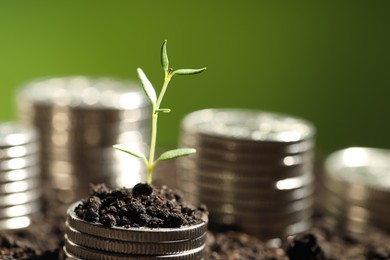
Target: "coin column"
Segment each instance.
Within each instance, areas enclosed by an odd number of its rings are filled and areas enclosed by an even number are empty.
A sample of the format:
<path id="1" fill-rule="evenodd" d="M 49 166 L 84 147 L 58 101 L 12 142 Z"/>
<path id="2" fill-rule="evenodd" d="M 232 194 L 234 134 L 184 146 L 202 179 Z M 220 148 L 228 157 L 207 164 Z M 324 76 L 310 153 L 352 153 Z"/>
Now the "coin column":
<path id="1" fill-rule="evenodd" d="M 131 187 L 144 179 L 142 162 L 113 149 L 112 145 L 119 143 L 128 143 L 142 150 L 146 149 L 145 140 L 149 139 L 150 125 L 150 107 L 140 87 L 133 83 L 107 78 L 67 77 L 69 78 L 55 78 L 32 82 L 20 90 L 18 97 L 18 105 L 20 117 L 26 122 L 31 123 L 37 127 L 42 137 L 42 162 L 43 174 L 46 181 L 56 188 L 59 199 L 65 202 L 70 202 L 89 193 L 89 184 L 104 183 L 112 187 Z"/>
<path id="2" fill-rule="evenodd" d="M 106 227 L 101 224 L 87 222 L 78 218 L 74 212 L 74 209 L 78 203 L 75 203 L 68 211 L 66 225 L 64 252 L 69 259 L 116 259 L 155 259 L 198 260 L 203 259 L 207 232 L 207 221 L 203 223 L 191 226 L 186 226 L 178 228 L 151 228 L 143 227 L 135 228 L 131 227 L 127 228 L 121 227 Z"/>
<path id="3" fill-rule="evenodd" d="M 364 235 L 370 227 L 374 226 L 386 231 L 390 231 L 390 218 L 388 218 L 390 197 L 390 150 L 385 149 L 358 147 L 352 147 L 346 149 L 340 150 L 333 153 L 326 158 L 325 165 L 325 172 L 323 178 L 324 191 L 321 200 L 324 211 L 342 228 L 350 232 Z"/>
<path id="4" fill-rule="evenodd" d="M 40 166 L 39 161 L 39 141 L 37 132 L 34 128 L 14 122 L 0 122 L 0 230 L 16 229 L 28 227 L 34 217 L 39 217 L 41 208 Z"/>
<path id="5" fill-rule="evenodd" d="M 314 189 L 313 174 L 314 146 L 314 127 L 307 121 L 290 116 L 260 111 L 233 109 L 209 109 L 194 112 L 186 116 L 182 123 L 182 132 L 180 140 L 180 146 L 197 148 L 197 154 L 178 160 L 178 187 L 185 191 L 187 198 L 193 203 L 206 203 L 210 212 L 210 225 L 233 225 L 249 233 L 265 239 L 277 238 L 302 232 L 310 228 L 313 209 L 313 193 Z"/>

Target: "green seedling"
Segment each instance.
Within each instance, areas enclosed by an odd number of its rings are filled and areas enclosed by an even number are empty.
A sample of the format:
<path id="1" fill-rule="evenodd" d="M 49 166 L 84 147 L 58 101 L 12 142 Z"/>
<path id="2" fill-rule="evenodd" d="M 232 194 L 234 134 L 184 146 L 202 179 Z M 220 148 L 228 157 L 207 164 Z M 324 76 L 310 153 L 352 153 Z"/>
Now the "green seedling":
<path id="1" fill-rule="evenodd" d="M 163 86 L 158 96 L 153 86 L 141 68 L 136 69 L 142 83 L 145 93 L 152 105 L 152 128 L 150 144 L 149 159 L 137 148 L 126 145 L 119 144 L 112 146 L 116 149 L 127 153 L 135 157 L 142 159 L 147 168 L 147 184 L 151 184 L 152 180 L 152 173 L 154 168 L 160 161 L 169 160 L 195 153 L 197 151 L 192 148 L 183 148 L 167 151 L 163 153 L 155 160 L 155 151 L 157 135 L 157 125 L 159 113 L 167 113 L 171 112 L 171 109 L 165 108 L 160 108 L 164 96 L 171 78 L 175 75 L 194 75 L 203 72 L 207 68 L 195 69 L 182 69 L 174 70 L 169 67 L 169 61 L 167 53 L 167 41 L 165 40 L 162 45 L 161 50 L 161 64 L 165 74 Z"/>

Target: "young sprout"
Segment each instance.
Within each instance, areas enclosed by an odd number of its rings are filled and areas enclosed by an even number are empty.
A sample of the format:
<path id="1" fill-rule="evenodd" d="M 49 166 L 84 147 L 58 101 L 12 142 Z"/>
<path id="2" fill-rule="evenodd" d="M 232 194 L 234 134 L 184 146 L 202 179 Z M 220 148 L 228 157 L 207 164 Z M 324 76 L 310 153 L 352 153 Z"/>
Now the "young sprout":
<path id="1" fill-rule="evenodd" d="M 167 52 L 167 41 L 165 40 L 162 45 L 161 50 L 161 64 L 165 73 L 164 82 L 158 97 L 157 96 L 154 88 L 140 67 L 137 70 L 138 75 L 142 83 L 145 92 L 152 105 L 152 128 L 150 144 L 149 159 L 140 151 L 137 148 L 126 145 L 117 144 L 113 146 L 116 149 L 127 153 L 143 160 L 147 168 L 147 184 L 151 184 L 152 180 L 152 172 L 156 165 L 161 161 L 168 160 L 192 154 L 196 152 L 196 150 L 192 148 L 183 148 L 167 151 L 163 153 L 155 160 L 155 151 L 157 135 L 157 124 L 159 113 L 169 113 L 171 110 L 167 108 L 160 108 L 164 96 L 171 78 L 175 75 L 194 75 L 203 72 L 207 68 L 195 69 L 182 69 L 174 70 L 169 67 L 169 62 Z"/>

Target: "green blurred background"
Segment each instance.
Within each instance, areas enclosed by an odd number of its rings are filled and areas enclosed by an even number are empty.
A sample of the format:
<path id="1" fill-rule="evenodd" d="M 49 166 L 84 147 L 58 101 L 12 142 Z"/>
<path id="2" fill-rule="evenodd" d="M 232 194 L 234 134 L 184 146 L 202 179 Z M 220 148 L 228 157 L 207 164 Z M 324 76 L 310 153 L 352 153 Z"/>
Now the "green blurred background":
<path id="1" fill-rule="evenodd" d="M 66 1 L 0 1 L 0 120 L 13 120 L 17 118 L 14 96 L 19 86 L 32 79 L 49 76 L 86 75 L 96 76 L 101 75 L 125 78 L 136 78 L 136 67 L 142 67 L 156 87 L 160 86 L 163 78 L 159 57 L 160 45 L 164 39 L 168 39 L 168 51 L 172 68 L 194 68 L 207 66 L 208 70 L 201 75 L 174 78 L 167 93 L 164 106 L 174 110 L 171 114 L 161 117 L 159 146 L 175 146 L 181 118 L 190 111 L 212 107 L 242 107 L 287 113 L 308 119 L 314 123 L 318 130 L 317 145 L 319 153 L 325 154 L 347 146 L 368 146 L 390 148 L 390 126 L 388 113 L 390 109 L 390 50 L 390 1 L 204 1 L 137 1 L 70 0 Z"/>

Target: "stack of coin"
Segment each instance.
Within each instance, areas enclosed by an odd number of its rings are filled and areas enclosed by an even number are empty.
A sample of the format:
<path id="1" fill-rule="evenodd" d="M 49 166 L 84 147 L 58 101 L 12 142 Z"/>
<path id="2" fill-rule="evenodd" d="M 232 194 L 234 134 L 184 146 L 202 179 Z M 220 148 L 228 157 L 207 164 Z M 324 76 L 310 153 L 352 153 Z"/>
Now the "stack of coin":
<path id="1" fill-rule="evenodd" d="M 313 175 L 314 139 L 315 129 L 309 122 L 290 116 L 267 112 L 241 109 L 208 109 L 194 112 L 186 116 L 182 123 L 182 135 L 180 139 L 180 146 L 196 148 L 197 153 L 188 157 L 178 159 L 178 187 L 185 191 L 185 195 L 193 203 L 204 203 L 208 206 L 210 213 L 210 223 L 220 225 L 232 225 L 261 238 L 274 238 L 302 232 L 310 227 L 313 208 L 313 198 L 314 184 Z"/>
<path id="2" fill-rule="evenodd" d="M 37 132 L 33 127 L 14 122 L 4 122 L 0 124 L 0 230 L 17 229 L 26 227 L 30 225 L 32 217 L 40 215 L 40 201 L 41 193 L 40 188 L 39 141 Z"/>
<path id="3" fill-rule="evenodd" d="M 122 186 L 131 187 L 144 179 L 142 162 L 128 155 L 113 149 L 112 145 L 119 143 L 129 143 L 133 146 L 145 149 L 145 137 L 149 135 L 151 108 L 149 103 L 140 87 L 133 83 L 107 78 L 67 77 L 69 78 L 54 78 L 32 82 L 20 90 L 18 97 L 18 106 L 22 120 L 36 126 L 41 134 L 43 175 L 49 183 L 58 190 L 59 199 L 66 202 L 70 202 L 89 193 L 89 183 L 105 183 L 109 186 L 114 187 Z"/>
<path id="4" fill-rule="evenodd" d="M 325 164 L 325 172 L 323 181 L 324 187 L 324 193 L 321 201 L 326 212 L 337 222 L 348 231 L 355 233 L 365 233 L 370 226 L 375 226 L 385 230 L 390 231 L 390 219 L 387 215 L 390 211 L 388 204 L 390 201 L 390 150 L 374 148 L 352 147 L 335 152 L 327 157 Z"/>
<path id="5" fill-rule="evenodd" d="M 207 233 L 207 222 L 191 226 L 179 228 L 132 228 L 114 227 L 110 228 L 99 224 L 87 222 L 77 217 L 73 210 L 77 204 L 73 204 L 68 211 L 66 225 L 64 251 L 66 256 L 70 259 L 172 259 L 184 259 L 188 260 L 203 259 L 203 254 Z"/>

